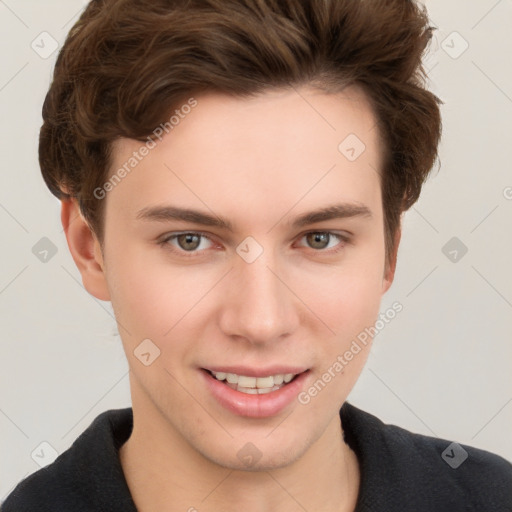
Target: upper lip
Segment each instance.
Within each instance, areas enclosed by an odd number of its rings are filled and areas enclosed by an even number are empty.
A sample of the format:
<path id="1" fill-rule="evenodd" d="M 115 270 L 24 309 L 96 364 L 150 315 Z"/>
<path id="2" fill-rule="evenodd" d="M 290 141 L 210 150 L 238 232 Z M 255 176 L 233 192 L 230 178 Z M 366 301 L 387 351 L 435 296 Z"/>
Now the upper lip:
<path id="1" fill-rule="evenodd" d="M 274 366 L 263 368 L 257 368 L 245 366 L 219 366 L 205 367 L 203 368 L 211 372 L 215 372 L 230 373 L 244 376 L 255 377 L 264 377 L 285 374 L 294 374 L 294 375 L 302 373 L 308 370 L 308 368 L 294 366 L 274 365 Z"/>

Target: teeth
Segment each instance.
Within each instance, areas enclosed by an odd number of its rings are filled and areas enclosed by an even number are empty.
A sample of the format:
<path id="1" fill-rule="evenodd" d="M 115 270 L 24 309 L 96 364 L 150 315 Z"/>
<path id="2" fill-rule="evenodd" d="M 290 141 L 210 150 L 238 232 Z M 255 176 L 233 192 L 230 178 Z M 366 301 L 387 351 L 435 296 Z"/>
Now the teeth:
<path id="1" fill-rule="evenodd" d="M 262 388 L 272 388 L 274 385 L 274 377 L 272 376 L 268 376 L 270 377 L 258 378 L 256 380 L 256 386 L 261 389 Z M 240 386 L 240 382 L 239 380 L 239 384 Z"/>
<path id="2" fill-rule="evenodd" d="M 274 383 L 276 385 L 281 385 L 284 381 L 284 375 L 277 375 L 273 377 Z"/>
<path id="3" fill-rule="evenodd" d="M 258 389 L 249 387 L 240 387 L 240 386 L 236 389 L 239 391 L 249 394 L 258 394 Z"/>
<path id="4" fill-rule="evenodd" d="M 243 392 L 249 394 L 266 394 L 276 390 L 280 389 L 280 386 L 274 386 L 271 388 L 261 388 L 263 389 L 255 388 L 244 387 L 236 386 L 238 387 L 232 388 L 237 390 L 238 391 Z"/>
<path id="5" fill-rule="evenodd" d="M 231 373 L 219 372 L 211 372 L 217 380 L 222 381 L 226 380 L 229 385 L 234 389 L 251 394 L 265 394 L 280 388 L 283 383 L 289 383 L 294 378 L 295 374 L 280 374 L 272 376 L 262 377 L 254 377 L 239 375 Z"/>
<path id="6" fill-rule="evenodd" d="M 255 377 L 239 376 L 238 377 L 238 385 L 239 387 L 250 388 L 256 388 L 257 386 L 257 380 L 260 380 Z"/>

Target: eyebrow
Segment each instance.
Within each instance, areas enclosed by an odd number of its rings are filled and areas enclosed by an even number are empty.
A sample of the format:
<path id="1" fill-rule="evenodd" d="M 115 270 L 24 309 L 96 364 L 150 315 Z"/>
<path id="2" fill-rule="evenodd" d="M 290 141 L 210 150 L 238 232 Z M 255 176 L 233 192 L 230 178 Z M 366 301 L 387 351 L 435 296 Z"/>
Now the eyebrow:
<path id="1" fill-rule="evenodd" d="M 221 217 L 197 210 L 186 208 L 182 208 L 168 205 L 170 206 L 161 206 L 147 207 L 139 210 L 135 218 L 139 220 L 164 222 L 175 220 L 208 226 L 216 227 L 230 232 L 234 231 L 232 223 L 228 220 Z M 363 217 L 372 218 L 372 212 L 366 205 L 358 203 L 341 203 L 322 208 L 299 215 L 290 222 L 287 223 L 291 228 L 295 229 L 319 222 L 335 219 L 359 217 Z"/>

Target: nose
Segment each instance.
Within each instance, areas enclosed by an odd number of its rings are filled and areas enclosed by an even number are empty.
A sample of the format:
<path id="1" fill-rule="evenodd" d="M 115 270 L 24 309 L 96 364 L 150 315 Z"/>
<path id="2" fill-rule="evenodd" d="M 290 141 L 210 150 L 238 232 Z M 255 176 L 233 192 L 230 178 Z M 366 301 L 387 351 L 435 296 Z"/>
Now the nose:
<path id="1" fill-rule="evenodd" d="M 248 263 L 237 256 L 234 261 L 234 267 L 225 281 L 222 292 L 221 303 L 220 326 L 225 335 L 232 337 L 244 338 L 247 342 L 260 345 L 274 343 L 293 333 L 299 324 L 299 313 L 300 301 L 287 286 L 286 272 L 282 270 L 269 251 L 264 251 L 254 262 Z"/>

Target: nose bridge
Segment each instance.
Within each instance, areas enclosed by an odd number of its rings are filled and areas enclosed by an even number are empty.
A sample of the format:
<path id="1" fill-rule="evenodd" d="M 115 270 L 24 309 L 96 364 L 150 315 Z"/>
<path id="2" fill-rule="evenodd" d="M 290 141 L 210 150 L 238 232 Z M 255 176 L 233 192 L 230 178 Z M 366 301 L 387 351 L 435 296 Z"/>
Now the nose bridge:
<path id="1" fill-rule="evenodd" d="M 259 343 L 273 341 L 293 331 L 295 327 L 296 317 L 293 306 L 293 296 L 281 280 L 286 281 L 285 276 L 280 276 L 279 265 L 272 251 L 264 249 L 255 260 L 245 259 L 243 255 L 235 260 L 234 269 L 230 274 L 229 289 L 223 305 L 223 328 L 226 334 L 243 336 L 252 342 Z"/>

